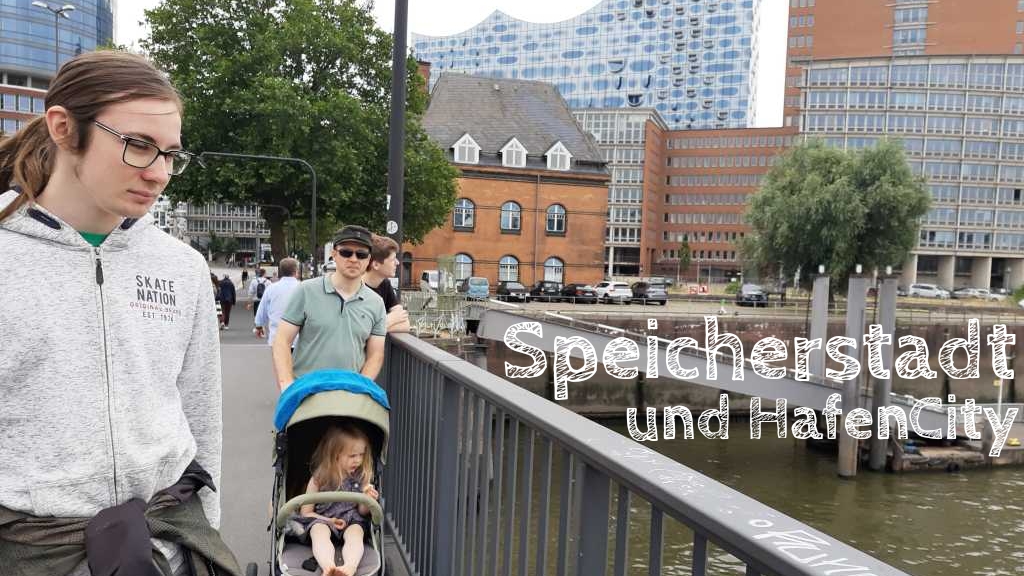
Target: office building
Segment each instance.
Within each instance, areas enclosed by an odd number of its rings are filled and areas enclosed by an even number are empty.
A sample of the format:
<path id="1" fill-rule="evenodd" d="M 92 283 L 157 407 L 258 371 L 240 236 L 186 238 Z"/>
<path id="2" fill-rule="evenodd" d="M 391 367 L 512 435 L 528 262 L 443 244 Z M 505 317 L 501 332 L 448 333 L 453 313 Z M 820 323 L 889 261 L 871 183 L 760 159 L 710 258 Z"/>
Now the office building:
<path id="1" fill-rule="evenodd" d="M 818 137 L 833 146 L 856 150 L 873 145 L 882 136 L 901 139 L 913 173 L 924 177 L 934 205 L 921 224 L 920 240 L 912 256 L 902 267 L 902 283 L 932 282 L 944 287 L 1016 288 L 1024 283 L 1024 10 L 1023 1 L 975 2 L 964 0 L 905 1 L 865 0 L 854 4 L 832 0 L 792 0 L 785 102 L 785 124 L 797 127 L 805 137 Z"/>

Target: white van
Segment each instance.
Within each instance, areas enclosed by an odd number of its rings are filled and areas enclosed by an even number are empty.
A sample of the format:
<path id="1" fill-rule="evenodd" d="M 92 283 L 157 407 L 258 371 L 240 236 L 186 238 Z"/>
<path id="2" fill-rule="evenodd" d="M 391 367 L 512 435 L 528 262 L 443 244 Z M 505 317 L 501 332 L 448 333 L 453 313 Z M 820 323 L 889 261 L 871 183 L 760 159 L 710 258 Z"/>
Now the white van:
<path id="1" fill-rule="evenodd" d="M 439 284 L 440 272 L 437 270 L 426 270 L 421 273 L 420 282 L 420 290 L 426 292 L 437 292 L 439 288 Z"/>

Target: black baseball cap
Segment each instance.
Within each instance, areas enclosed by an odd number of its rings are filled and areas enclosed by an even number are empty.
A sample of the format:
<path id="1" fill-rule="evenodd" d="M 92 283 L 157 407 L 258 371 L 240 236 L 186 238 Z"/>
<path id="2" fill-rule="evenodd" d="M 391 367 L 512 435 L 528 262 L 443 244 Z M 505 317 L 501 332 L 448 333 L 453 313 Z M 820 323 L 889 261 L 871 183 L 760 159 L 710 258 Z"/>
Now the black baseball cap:
<path id="1" fill-rule="evenodd" d="M 334 235 L 333 244 L 334 247 L 346 242 L 352 242 L 361 244 L 367 248 L 372 250 L 372 236 L 370 231 L 362 226 L 352 225 L 347 225 Z"/>

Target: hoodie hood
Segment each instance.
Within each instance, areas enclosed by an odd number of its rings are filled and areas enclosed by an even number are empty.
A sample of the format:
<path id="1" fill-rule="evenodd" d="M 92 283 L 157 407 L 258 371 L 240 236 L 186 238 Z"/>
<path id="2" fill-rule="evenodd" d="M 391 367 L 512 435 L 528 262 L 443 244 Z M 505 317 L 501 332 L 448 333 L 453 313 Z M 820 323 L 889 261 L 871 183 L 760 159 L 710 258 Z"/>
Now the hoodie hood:
<path id="1" fill-rule="evenodd" d="M 0 223 L 0 228 L 16 233 L 45 240 L 76 249 L 89 249 L 89 245 L 75 229 L 55 215 L 49 212 L 37 204 L 26 204 Z M 103 245 L 104 250 L 117 250 L 124 249 L 131 245 L 132 239 L 154 222 L 153 216 L 148 213 L 140 219 L 127 218 L 112 231 Z M 4 209 L 18 197 L 19 192 L 14 189 L 0 195 L 0 210 Z"/>

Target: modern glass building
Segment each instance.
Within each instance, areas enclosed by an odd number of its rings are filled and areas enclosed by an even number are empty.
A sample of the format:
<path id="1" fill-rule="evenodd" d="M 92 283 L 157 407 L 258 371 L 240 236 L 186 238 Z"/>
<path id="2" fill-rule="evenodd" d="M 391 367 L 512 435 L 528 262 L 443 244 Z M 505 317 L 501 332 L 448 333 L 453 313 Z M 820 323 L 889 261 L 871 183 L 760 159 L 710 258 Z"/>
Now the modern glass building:
<path id="1" fill-rule="evenodd" d="M 905 287 L 917 281 L 933 282 L 945 287 L 1015 288 L 1024 283 L 1024 56 L 918 56 L 808 61 L 800 84 L 803 93 L 800 118 L 801 132 L 837 147 L 857 149 L 873 146 L 883 135 L 901 139 L 913 173 L 924 177 L 934 204 L 922 222 L 918 246 L 909 262 L 902 267 Z"/>
<path id="2" fill-rule="evenodd" d="M 32 4 L 32 0 L 3 0 L 0 4 L 0 69 L 4 74 L 5 84 L 45 88 L 47 80 L 53 76 L 55 69 L 54 39 L 55 35 L 55 18 L 52 12 Z M 111 0 L 72 0 L 68 2 L 48 2 L 55 10 L 70 4 L 75 10 L 66 13 L 70 18 L 58 18 L 57 27 L 59 31 L 59 62 L 62 63 L 80 53 L 94 50 L 99 46 L 110 44 L 113 38 L 113 4 Z"/>
<path id="3" fill-rule="evenodd" d="M 502 78 L 533 79 L 555 84 L 571 108 L 651 108 L 661 114 L 670 129 L 719 128 L 747 127 L 751 109 L 751 63 L 753 51 L 755 12 L 761 0 L 602 0 L 593 8 L 573 18 L 555 23 L 526 22 L 497 11 L 475 26 L 452 36 L 436 37 L 412 34 L 415 57 L 431 64 L 431 87 L 441 73 L 456 72 Z"/>
<path id="4" fill-rule="evenodd" d="M 55 71 L 55 18 L 52 12 L 32 4 L 32 0 L 1 0 L 0 5 L 0 129 L 7 134 L 13 133 L 37 115 L 43 113 L 45 95 Z M 94 50 L 99 46 L 111 43 L 113 36 L 113 0 L 72 0 L 68 2 L 48 2 L 55 11 L 69 4 L 76 9 L 66 12 L 68 18 L 59 17 L 56 22 L 59 33 L 59 42 L 56 47 L 60 64 L 80 53 Z"/>

